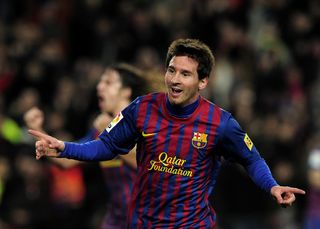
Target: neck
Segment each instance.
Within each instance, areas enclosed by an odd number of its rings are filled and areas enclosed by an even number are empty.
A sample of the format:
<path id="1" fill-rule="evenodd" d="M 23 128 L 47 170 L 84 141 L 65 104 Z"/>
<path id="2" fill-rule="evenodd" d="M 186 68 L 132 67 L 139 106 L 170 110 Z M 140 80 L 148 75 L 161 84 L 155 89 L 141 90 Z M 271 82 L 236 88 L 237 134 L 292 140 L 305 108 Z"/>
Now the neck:
<path id="1" fill-rule="evenodd" d="M 130 101 L 126 100 L 124 101 L 119 102 L 117 108 L 115 110 L 114 115 L 117 115 L 119 113 L 130 104 Z"/>
<path id="2" fill-rule="evenodd" d="M 186 118 L 192 114 L 196 109 L 198 106 L 200 102 L 200 95 L 197 100 L 189 105 L 183 106 L 174 105 L 170 103 L 168 98 L 166 96 L 166 106 L 170 114 L 176 117 L 182 118 Z"/>

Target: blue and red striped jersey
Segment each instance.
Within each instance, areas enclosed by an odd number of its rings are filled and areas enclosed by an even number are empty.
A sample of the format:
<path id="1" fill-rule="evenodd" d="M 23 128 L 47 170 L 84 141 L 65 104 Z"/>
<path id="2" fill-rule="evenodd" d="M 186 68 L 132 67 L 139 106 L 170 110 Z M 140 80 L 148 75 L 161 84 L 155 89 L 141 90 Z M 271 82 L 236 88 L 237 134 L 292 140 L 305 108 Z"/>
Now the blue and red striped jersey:
<path id="1" fill-rule="evenodd" d="M 138 173 L 134 185 L 127 223 L 129 228 L 213 228 L 215 224 L 215 212 L 209 201 L 221 163 L 222 156 L 229 160 L 234 160 L 244 165 L 250 176 L 258 186 L 267 191 L 276 184 L 267 166 L 247 134 L 241 128 L 231 114 L 200 96 L 198 101 L 183 109 L 177 109 L 171 106 L 164 93 L 155 93 L 139 97 L 120 113 L 100 136 L 101 141 L 90 142 L 81 146 L 68 143 L 60 156 L 85 160 L 94 160 L 111 159 L 118 153 L 127 153 L 137 142 L 137 153 Z"/>

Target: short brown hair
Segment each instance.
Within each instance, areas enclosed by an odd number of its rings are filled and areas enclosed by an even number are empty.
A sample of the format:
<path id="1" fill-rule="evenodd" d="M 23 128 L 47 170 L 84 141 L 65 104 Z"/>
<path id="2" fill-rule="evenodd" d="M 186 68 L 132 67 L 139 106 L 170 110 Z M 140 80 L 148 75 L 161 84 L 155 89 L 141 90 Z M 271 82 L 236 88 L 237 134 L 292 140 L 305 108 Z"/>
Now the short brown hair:
<path id="1" fill-rule="evenodd" d="M 199 80 L 209 76 L 214 65 L 215 61 L 215 59 L 212 53 L 212 52 L 208 46 L 202 42 L 196 39 L 178 39 L 174 41 L 173 41 L 170 46 L 169 46 L 165 63 L 165 66 L 167 69 L 171 60 L 174 56 L 187 56 L 197 61 L 199 65 L 197 71 L 199 76 Z"/>

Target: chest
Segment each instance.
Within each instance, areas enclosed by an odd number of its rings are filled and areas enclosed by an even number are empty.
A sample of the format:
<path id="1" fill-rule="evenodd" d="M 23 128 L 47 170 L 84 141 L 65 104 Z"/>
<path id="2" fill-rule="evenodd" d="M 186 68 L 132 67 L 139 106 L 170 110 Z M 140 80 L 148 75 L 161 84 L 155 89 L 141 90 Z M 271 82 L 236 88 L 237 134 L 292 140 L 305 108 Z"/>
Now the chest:
<path id="1" fill-rule="evenodd" d="M 164 117 L 160 118 L 156 121 L 149 121 L 141 130 L 141 137 L 139 143 L 140 148 L 148 160 L 167 161 L 174 164 L 181 164 L 186 160 L 190 161 L 197 160 L 201 160 L 209 156 L 214 153 L 219 135 L 217 124 L 207 122 L 199 117 L 191 121 L 180 121 L 167 119 Z"/>

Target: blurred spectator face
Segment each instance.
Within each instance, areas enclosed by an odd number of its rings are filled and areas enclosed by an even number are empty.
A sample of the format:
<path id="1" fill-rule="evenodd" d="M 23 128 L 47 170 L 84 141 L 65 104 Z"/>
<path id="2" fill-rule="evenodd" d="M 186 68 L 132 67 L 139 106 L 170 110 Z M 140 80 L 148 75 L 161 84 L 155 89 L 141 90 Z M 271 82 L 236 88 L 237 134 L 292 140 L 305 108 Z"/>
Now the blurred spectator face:
<path id="1" fill-rule="evenodd" d="M 110 69 L 107 69 L 102 76 L 97 86 L 97 94 L 99 102 L 99 106 L 101 111 L 107 113 L 112 113 L 116 112 L 119 102 L 123 96 L 122 93 L 122 83 L 118 72 L 114 70 Z"/>

